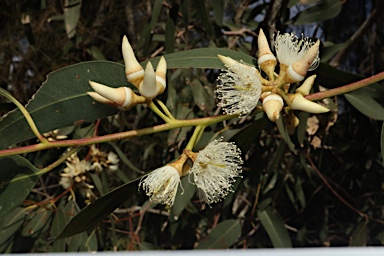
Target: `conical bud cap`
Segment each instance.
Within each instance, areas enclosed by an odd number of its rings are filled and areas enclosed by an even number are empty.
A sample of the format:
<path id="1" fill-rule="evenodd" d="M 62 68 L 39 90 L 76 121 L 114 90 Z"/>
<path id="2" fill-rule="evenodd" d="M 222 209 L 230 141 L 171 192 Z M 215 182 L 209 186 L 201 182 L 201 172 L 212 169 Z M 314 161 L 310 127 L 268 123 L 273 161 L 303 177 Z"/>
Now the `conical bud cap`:
<path id="1" fill-rule="evenodd" d="M 156 80 L 158 88 L 159 94 L 160 94 L 165 90 L 166 86 L 166 80 L 167 64 L 165 58 L 162 56 L 157 66 L 155 74 L 156 74 Z"/>
<path id="2" fill-rule="evenodd" d="M 310 113 L 315 113 L 315 114 L 328 112 L 330 110 L 323 106 L 311 101 L 307 100 L 302 94 L 298 93 L 294 94 L 289 96 L 291 103 L 290 105 L 291 109 L 296 110 L 301 110 Z"/>
<path id="3" fill-rule="evenodd" d="M 152 65 L 149 61 L 145 69 L 144 78 L 142 82 L 139 87 L 139 90 L 140 94 L 146 98 L 152 99 L 158 95 L 158 89 L 156 80 L 156 76 Z"/>
<path id="4" fill-rule="evenodd" d="M 281 110 L 282 110 L 284 103 L 282 98 L 280 95 L 271 93 L 264 98 L 262 104 L 264 110 L 268 117 L 272 122 L 276 122 L 279 119 Z"/>
<path id="5" fill-rule="evenodd" d="M 123 37 L 122 46 L 122 52 L 125 65 L 125 70 L 126 76 L 128 81 L 136 87 L 138 87 L 141 82 L 143 79 L 144 75 L 144 71 L 142 67 L 137 60 L 133 50 L 126 36 Z"/>

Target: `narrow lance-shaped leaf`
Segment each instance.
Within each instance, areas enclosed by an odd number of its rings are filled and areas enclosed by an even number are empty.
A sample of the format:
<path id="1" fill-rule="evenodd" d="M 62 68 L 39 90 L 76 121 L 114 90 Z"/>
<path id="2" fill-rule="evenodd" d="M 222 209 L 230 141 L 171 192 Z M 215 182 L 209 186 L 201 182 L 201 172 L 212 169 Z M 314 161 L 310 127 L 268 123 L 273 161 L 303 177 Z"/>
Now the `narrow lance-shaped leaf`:
<path id="1" fill-rule="evenodd" d="M 300 25 L 314 22 L 318 22 L 330 19 L 336 16 L 340 13 L 342 6 L 342 1 L 338 0 L 324 0 L 326 1 L 321 1 L 321 3 L 307 9 L 301 12 L 291 20 L 287 23 L 292 23 L 296 25 Z"/>
<path id="2" fill-rule="evenodd" d="M 199 245 L 195 249 L 227 249 L 238 240 L 241 234 L 241 226 L 239 220 L 225 220 L 217 225 L 211 232 L 208 237 L 199 242 Z"/>
<path id="3" fill-rule="evenodd" d="M 0 158 L 0 217 L 1 217 L 10 212 L 20 205 L 23 201 L 28 195 L 34 187 L 37 181 L 40 176 L 40 170 L 33 166 L 29 161 L 24 158 L 20 156 L 12 156 Z"/>
<path id="4" fill-rule="evenodd" d="M 140 177 L 130 182 L 115 189 L 101 197 L 96 200 L 87 206 L 82 210 L 68 223 L 60 234 L 56 239 L 59 239 L 72 236 L 92 228 L 100 221 L 102 220 L 116 209 L 120 205 L 126 201 L 132 196 L 136 194 L 138 184 Z"/>
<path id="5" fill-rule="evenodd" d="M 384 123 L 382 124 L 381 135 L 381 144 L 380 142 L 381 146 L 381 149 L 382 161 L 384 161 Z"/>
<path id="6" fill-rule="evenodd" d="M 267 206 L 264 210 L 258 210 L 257 214 L 259 218 L 262 225 L 266 231 L 272 243 L 275 248 L 288 248 L 292 247 L 291 241 L 287 230 L 281 217 L 277 211 L 271 206 Z"/>

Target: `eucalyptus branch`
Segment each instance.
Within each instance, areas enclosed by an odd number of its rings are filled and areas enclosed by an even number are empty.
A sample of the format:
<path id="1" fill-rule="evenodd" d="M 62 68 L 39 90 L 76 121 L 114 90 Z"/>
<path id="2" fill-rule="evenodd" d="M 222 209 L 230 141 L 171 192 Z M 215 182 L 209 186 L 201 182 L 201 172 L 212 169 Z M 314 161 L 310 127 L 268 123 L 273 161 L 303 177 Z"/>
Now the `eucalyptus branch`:
<path id="1" fill-rule="evenodd" d="M 205 127 L 220 122 L 238 117 L 238 114 L 228 115 L 220 115 L 216 116 L 185 120 L 171 119 L 173 118 L 166 116 L 152 101 L 147 105 L 167 123 L 151 127 L 112 134 L 101 136 L 87 138 L 49 142 L 39 133 L 31 117 L 28 112 L 20 103 L 16 101 L 21 107 L 20 110 L 22 111 L 30 125 L 32 124 L 31 128 L 35 133 L 36 136 L 40 139 L 41 143 L 15 148 L 0 150 L 0 157 L 34 152 L 53 148 L 74 147 L 78 147 L 101 143 L 118 140 L 134 137 L 141 136 L 183 127 L 198 126 Z M 335 96 L 353 91 L 364 87 L 384 79 L 384 71 L 373 76 L 350 84 L 326 91 L 311 94 L 304 97 L 309 100 L 314 101 Z M 262 107 L 259 107 L 251 113 L 255 114 L 263 111 Z M 9 93 L 1 89 L 2 94 L 7 97 Z"/>
<path id="2" fill-rule="evenodd" d="M 314 93 L 309 95 L 305 96 L 306 99 L 313 101 L 320 100 L 331 97 L 350 92 L 359 89 L 377 82 L 383 80 L 384 78 L 384 71 L 375 75 L 350 84 L 346 85 L 336 88 L 321 92 Z"/>
<path id="3" fill-rule="evenodd" d="M 133 130 L 100 136 L 87 138 L 68 140 L 63 140 L 50 142 L 49 144 L 41 143 L 15 148 L 0 150 L 0 157 L 34 152 L 49 149 L 55 148 L 72 147 L 78 147 L 118 140 L 134 137 L 146 135 L 178 128 L 193 126 L 208 126 L 220 122 L 238 117 L 237 113 L 232 115 L 220 115 L 212 117 L 207 117 L 194 119 L 184 120 L 172 120 L 168 123 L 151 127 L 143 128 L 144 129 Z M 259 108 L 259 112 L 263 111 Z"/>
<path id="4" fill-rule="evenodd" d="M 0 95 L 2 95 L 8 99 L 15 104 L 24 116 L 26 120 L 32 131 L 39 140 L 44 144 L 49 144 L 50 142 L 43 136 L 42 136 L 37 127 L 31 116 L 25 107 L 7 91 L 1 88 L 0 89 Z"/>

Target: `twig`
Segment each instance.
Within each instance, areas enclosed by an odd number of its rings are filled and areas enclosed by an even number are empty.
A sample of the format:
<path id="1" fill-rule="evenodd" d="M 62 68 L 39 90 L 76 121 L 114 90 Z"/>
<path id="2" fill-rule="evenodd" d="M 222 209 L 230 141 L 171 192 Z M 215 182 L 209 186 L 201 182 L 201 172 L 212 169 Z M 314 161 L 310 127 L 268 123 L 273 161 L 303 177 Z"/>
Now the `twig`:
<path id="1" fill-rule="evenodd" d="M 331 60 L 330 65 L 335 67 L 339 66 L 341 62 L 345 57 L 348 53 L 350 53 L 351 49 L 367 32 L 368 28 L 372 26 L 373 23 L 378 16 L 378 14 L 382 14 L 384 10 L 384 5 L 382 0 L 378 0 L 377 3 L 377 7 L 372 11 L 370 15 L 363 23 L 355 32 L 351 37 L 349 40 L 350 42 L 347 47 L 344 48 L 344 49 L 337 53 L 335 57 Z"/>
<path id="2" fill-rule="evenodd" d="M 313 162 L 308 151 L 307 156 L 307 158 L 310 164 L 313 169 L 321 179 L 324 183 L 335 196 L 344 204 L 352 210 L 362 217 L 363 217 L 366 219 L 370 219 L 374 221 L 379 223 L 384 224 L 384 221 L 371 217 L 368 215 L 362 212 L 350 204 L 334 190 L 327 180 L 317 168 Z"/>

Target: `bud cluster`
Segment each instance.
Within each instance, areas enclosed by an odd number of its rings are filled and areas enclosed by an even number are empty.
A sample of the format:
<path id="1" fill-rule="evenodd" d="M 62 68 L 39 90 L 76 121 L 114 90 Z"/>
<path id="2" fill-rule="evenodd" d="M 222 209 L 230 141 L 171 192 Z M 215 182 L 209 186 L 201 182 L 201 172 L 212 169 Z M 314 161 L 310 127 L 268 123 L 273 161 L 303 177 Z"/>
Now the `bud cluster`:
<path id="1" fill-rule="evenodd" d="M 151 100 L 161 93 L 163 93 L 166 87 L 166 77 L 167 65 L 164 57 L 161 57 L 155 71 L 151 63 L 149 60 L 144 71 L 144 69 L 137 60 L 133 50 L 126 36 L 124 36 L 122 43 L 122 52 L 125 65 L 125 72 L 127 80 L 139 91 L 140 95 L 136 94 L 130 87 L 124 87 L 114 88 L 92 81 L 88 81 L 95 92 L 88 92 L 89 96 L 101 103 L 114 106 L 122 110 L 128 110 L 135 105 L 144 103 Z"/>
<path id="2" fill-rule="evenodd" d="M 272 53 L 263 30 L 260 30 L 258 38 L 258 63 L 260 70 L 264 72 L 268 79 L 263 78 L 257 69 L 244 63 L 219 55 L 219 58 L 227 68 L 218 78 L 219 83 L 216 91 L 220 101 L 218 106 L 222 107 L 224 112 L 228 114 L 249 115 L 261 99 L 263 110 L 271 121 L 275 122 L 280 118 L 280 114 L 286 104 L 286 118 L 290 119 L 289 123 L 296 127 L 298 124 L 298 119 L 293 115 L 292 110 L 299 110 L 311 113 L 324 113 L 330 110 L 322 106 L 306 99 L 305 96 L 309 94 L 314 82 L 316 75 L 308 77 L 298 89 L 293 93 L 289 93 L 290 84 L 303 81 L 308 71 L 315 69 L 319 64 L 319 40 L 314 43 L 307 38 L 299 39 L 292 34 L 287 33 L 283 34 L 277 34 L 274 45 L 276 52 L 276 56 Z M 279 74 L 275 74 L 275 69 L 279 61 Z"/>

